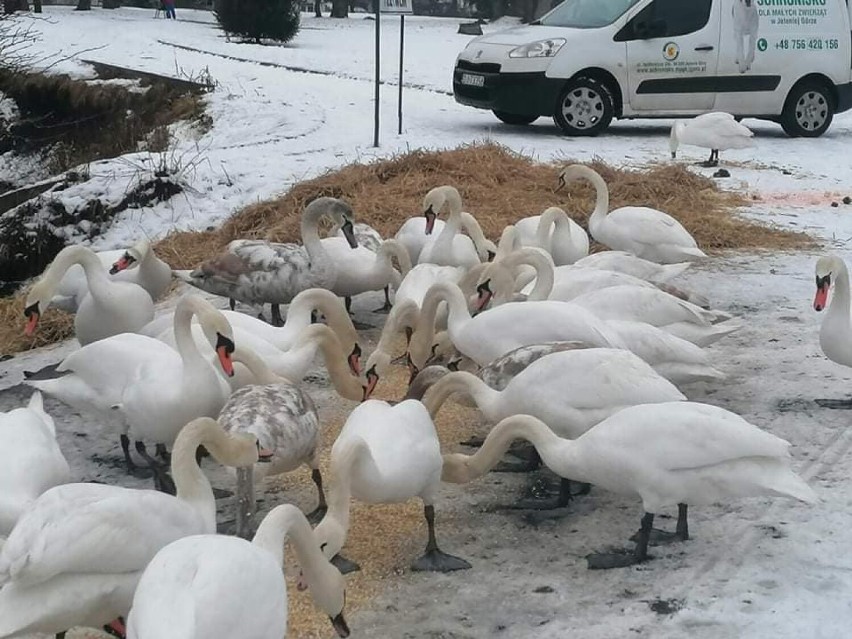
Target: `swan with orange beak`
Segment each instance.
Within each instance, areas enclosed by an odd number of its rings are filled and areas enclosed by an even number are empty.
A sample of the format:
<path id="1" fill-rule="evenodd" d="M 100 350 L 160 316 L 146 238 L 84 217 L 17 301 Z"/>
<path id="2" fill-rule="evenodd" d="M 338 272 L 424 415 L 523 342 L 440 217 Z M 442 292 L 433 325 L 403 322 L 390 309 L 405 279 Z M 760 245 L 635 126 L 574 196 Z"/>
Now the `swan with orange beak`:
<path id="1" fill-rule="evenodd" d="M 852 367 L 852 318 L 850 311 L 849 273 L 843 260 L 835 255 L 818 258 L 815 270 L 816 292 L 813 305 L 815 311 L 827 311 L 820 330 L 820 346 L 828 359 L 843 366 Z M 852 409 L 852 400 L 818 399 L 816 403 L 827 408 L 835 408 Z M 829 301 L 829 296 L 833 285 L 834 290 Z"/>

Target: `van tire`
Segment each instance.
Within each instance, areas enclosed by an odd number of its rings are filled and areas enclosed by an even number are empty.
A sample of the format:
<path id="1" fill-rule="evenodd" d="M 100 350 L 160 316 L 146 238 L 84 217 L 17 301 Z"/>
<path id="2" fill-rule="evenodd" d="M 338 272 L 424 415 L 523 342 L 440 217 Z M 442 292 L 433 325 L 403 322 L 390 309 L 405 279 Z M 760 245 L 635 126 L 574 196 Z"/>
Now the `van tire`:
<path id="1" fill-rule="evenodd" d="M 492 110 L 492 113 L 501 121 L 506 124 L 513 125 L 529 125 L 540 117 L 537 115 L 526 115 L 518 114 L 497 110 Z"/>
<path id="2" fill-rule="evenodd" d="M 791 137 L 818 137 L 825 133 L 831 125 L 836 107 L 834 97 L 830 88 L 827 84 L 818 80 L 805 80 L 796 84 L 789 93 L 779 121 L 784 131 Z"/>
<path id="3" fill-rule="evenodd" d="M 553 117 L 556 124 L 567 136 L 596 136 L 608 128 L 614 115 L 614 110 L 612 94 L 606 85 L 595 79 L 587 77 L 578 77 L 571 80 L 565 87 L 559 97 Z"/>

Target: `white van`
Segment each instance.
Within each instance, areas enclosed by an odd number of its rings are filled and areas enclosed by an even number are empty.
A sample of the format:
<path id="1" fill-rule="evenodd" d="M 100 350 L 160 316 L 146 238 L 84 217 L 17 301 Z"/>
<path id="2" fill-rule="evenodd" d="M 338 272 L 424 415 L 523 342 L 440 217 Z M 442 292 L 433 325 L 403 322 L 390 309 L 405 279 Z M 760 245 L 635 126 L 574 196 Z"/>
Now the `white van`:
<path id="1" fill-rule="evenodd" d="M 596 135 L 607 128 L 612 119 L 692 116 L 711 111 L 726 111 L 738 117 L 754 117 L 778 121 L 790 136 L 818 137 L 829 128 L 834 114 L 852 108 L 852 49 L 848 0 L 566 0 L 533 24 L 475 38 L 457 58 L 453 81 L 455 99 L 462 104 L 492 110 L 499 119 L 510 124 L 529 124 L 541 116 L 551 116 L 567 135 Z"/>

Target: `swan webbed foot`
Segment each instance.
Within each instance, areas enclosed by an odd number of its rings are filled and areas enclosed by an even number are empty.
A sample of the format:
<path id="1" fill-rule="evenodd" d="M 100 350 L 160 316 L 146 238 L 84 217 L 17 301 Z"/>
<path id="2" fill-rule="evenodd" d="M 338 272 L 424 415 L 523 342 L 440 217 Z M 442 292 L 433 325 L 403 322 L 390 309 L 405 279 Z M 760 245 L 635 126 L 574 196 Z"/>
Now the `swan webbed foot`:
<path id="1" fill-rule="evenodd" d="M 620 568 L 632 566 L 646 561 L 650 558 L 647 554 L 643 557 L 638 557 L 636 553 L 625 549 L 625 550 L 606 553 L 593 553 L 586 556 L 587 564 L 587 569 L 594 570 Z"/>
<path id="2" fill-rule="evenodd" d="M 161 462 L 153 458 L 148 453 L 145 444 L 140 441 L 136 441 L 135 446 L 137 453 L 148 463 L 148 468 L 152 474 L 154 486 L 155 490 L 166 494 L 177 495 L 176 487 L 173 480 L 167 471 L 167 466 Z"/>
<path id="3" fill-rule="evenodd" d="M 353 572 L 360 571 L 361 569 L 359 564 L 346 558 L 338 553 L 329 562 L 337 568 L 343 575 Z"/>
<path id="4" fill-rule="evenodd" d="M 224 489 L 215 488 L 212 488 L 215 500 L 222 499 L 226 498 L 233 497 L 234 493 L 231 491 Z"/>
<path id="5" fill-rule="evenodd" d="M 354 329 L 361 331 L 370 330 L 376 327 L 370 324 L 363 323 L 353 319 L 352 321 Z"/>
<path id="6" fill-rule="evenodd" d="M 375 313 L 389 313 L 392 308 L 392 305 L 389 296 L 389 287 L 385 285 L 384 290 L 385 301 L 383 306 L 373 311 Z"/>
<path id="7" fill-rule="evenodd" d="M 814 399 L 815 403 L 819 406 L 823 408 L 831 409 L 848 410 L 852 409 L 852 399 L 843 400 L 835 399 Z"/>
<path id="8" fill-rule="evenodd" d="M 437 548 L 427 549 L 425 553 L 411 564 L 411 570 L 416 571 L 441 572 L 449 572 L 468 569 L 472 567 L 470 563 L 458 557 L 447 554 Z"/>

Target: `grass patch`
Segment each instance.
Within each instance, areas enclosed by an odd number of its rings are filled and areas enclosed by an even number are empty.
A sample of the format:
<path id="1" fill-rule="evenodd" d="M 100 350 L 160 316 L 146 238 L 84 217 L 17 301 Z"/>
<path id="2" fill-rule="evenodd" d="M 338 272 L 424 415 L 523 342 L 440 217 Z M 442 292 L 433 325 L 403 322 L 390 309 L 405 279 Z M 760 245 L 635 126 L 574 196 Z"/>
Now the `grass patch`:
<path id="1" fill-rule="evenodd" d="M 370 224 L 385 237 L 391 237 L 407 218 L 419 214 L 422 198 L 431 187 L 451 183 L 459 188 L 467 210 L 474 214 L 488 237 L 497 240 L 504 227 L 525 216 L 537 214 L 549 206 L 560 205 L 584 228 L 594 207 L 594 189 L 584 182 L 575 183 L 555 194 L 558 171 L 571 161 L 545 164 L 492 143 L 467 145 L 451 151 L 416 151 L 368 164 L 354 163 L 297 184 L 280 198 L 255 204 L 234 215 L 219 230 L 173 233 L 160 242 L 156 250 L 175 268 L 191 268 L 224 248 L 232 239 L 261 238 L 284 242 L 298 242 L 300 214 L 306 204 L 318 196 L 331 196 L 345 199 L 353 205 L 358 220 Z M 610 188 L 611 208 L 627 205 L 642 205 L 657 208 L 674 216 L 693 234 L 702 249 L 712 252 L 727 249 L 793 249 L 814 245 L 807 235 L 757 223 L 738 215 L 735 209 L 751 204 L 744 194 L 720 190 L 712 179 L 697 175 L 680 165 L 657 165 L 642 171 L 615 168 L 597 160 L 590 165 L 603 176 Z"/>

